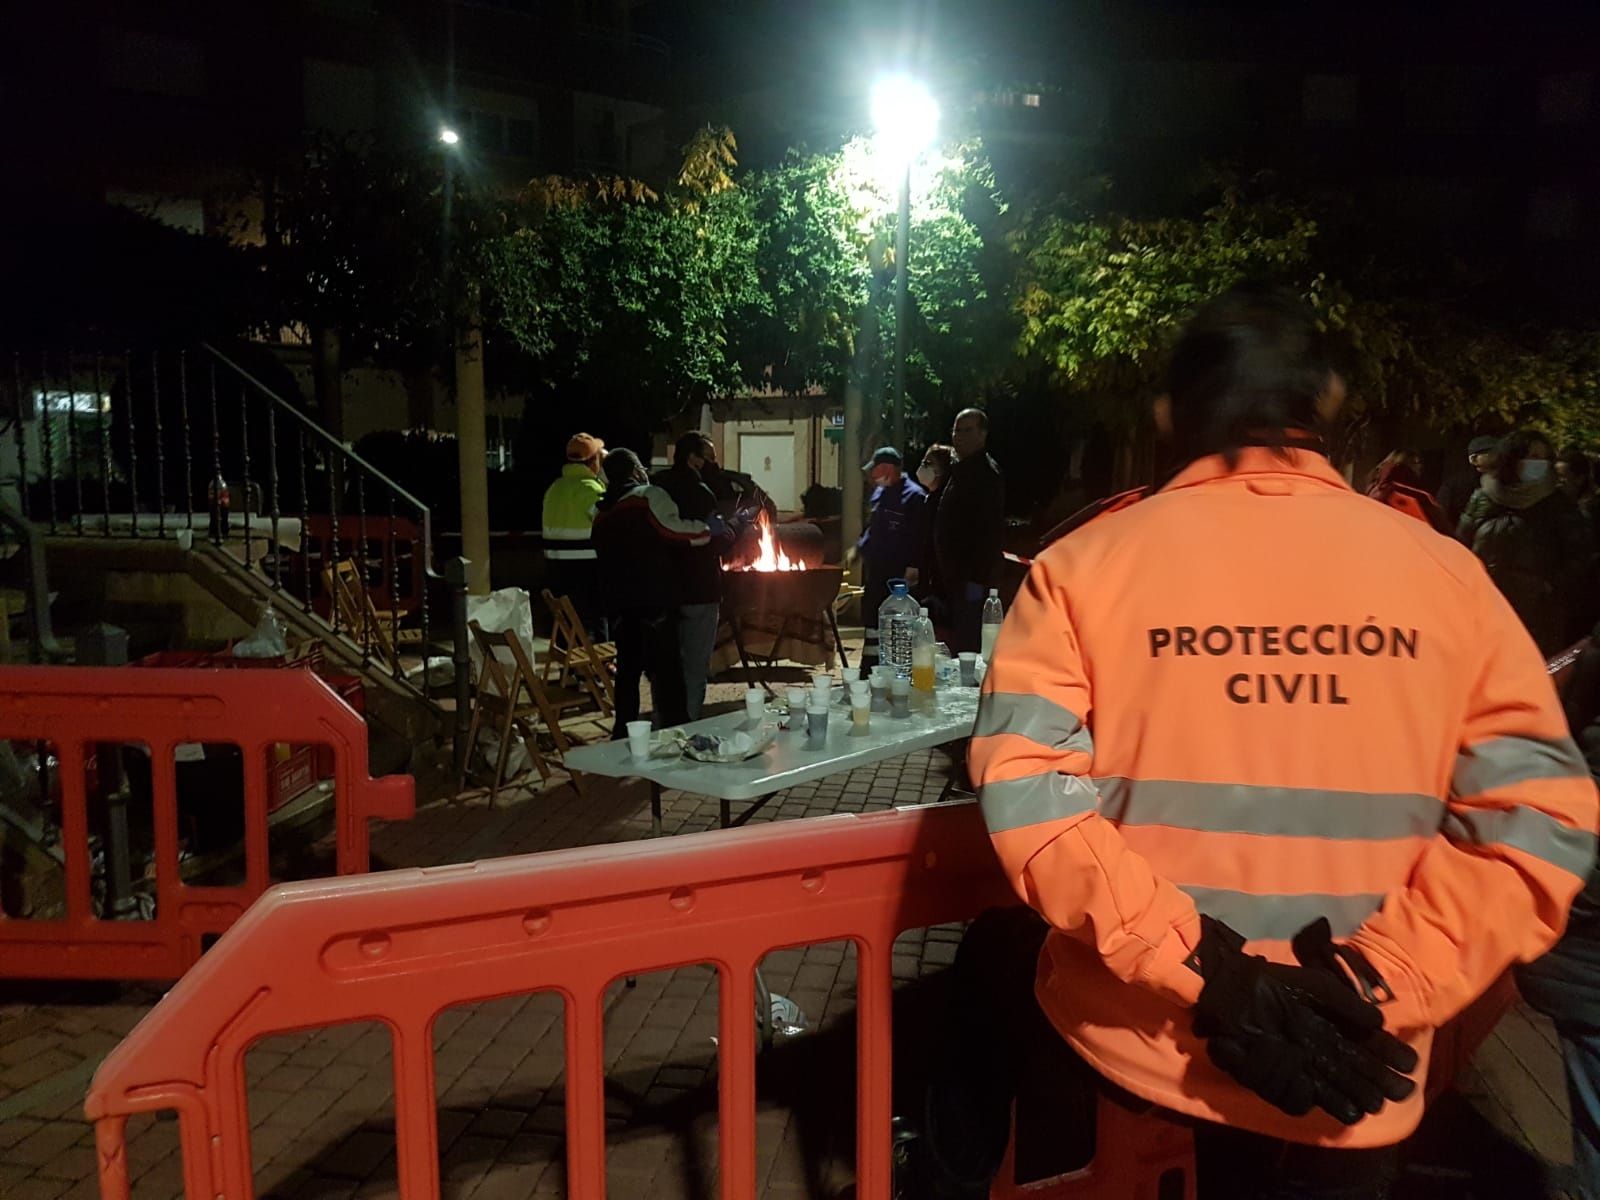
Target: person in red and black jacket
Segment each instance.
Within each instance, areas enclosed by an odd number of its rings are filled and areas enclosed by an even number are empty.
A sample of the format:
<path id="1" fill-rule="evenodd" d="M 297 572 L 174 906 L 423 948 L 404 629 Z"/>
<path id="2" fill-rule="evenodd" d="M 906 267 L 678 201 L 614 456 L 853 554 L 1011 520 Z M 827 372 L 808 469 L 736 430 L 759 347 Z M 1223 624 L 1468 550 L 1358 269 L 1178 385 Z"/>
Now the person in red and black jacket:
<path id="1" fill-rule="evenodd" d="M 642 463 L 630 449 L 611 450 L 603 464 L 608 489 L 597 505 L 591 540 L 598 557 L 600 597 L 613 621 L 612 630 L 618 648 L 613 740 L 625 736 L 627 723 L 640 718 L 640 678 L 648 673 L 652 686 L 654 724 L 658 728 L 681 724 L 689 720 L 678 633 L 681 569 L 674 552 L 683 547 L 703 546 L 725 532 L 725 522 L 713 514 L 704 521 L 685 519 L 666 491 L 650 484 Z"/>
<path id="2" fill-rule="evenodd" d="M 1446 536 L 1453 536 L 1453 530 L 1440 505 L 1422 486 L 1420 477 L 1421 459 L 1414 451 L 1396 450 L 1387 456 L 1374 470 L 1366 495 L 1427 524 Z"/>

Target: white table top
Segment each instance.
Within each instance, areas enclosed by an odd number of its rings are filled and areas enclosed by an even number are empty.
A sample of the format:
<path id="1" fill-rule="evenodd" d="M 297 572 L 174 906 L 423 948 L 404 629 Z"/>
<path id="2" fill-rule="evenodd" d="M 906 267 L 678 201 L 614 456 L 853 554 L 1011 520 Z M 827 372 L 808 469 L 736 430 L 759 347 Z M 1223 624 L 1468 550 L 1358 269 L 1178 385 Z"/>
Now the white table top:
<path id="1" fill-rule="evenodd" d="M 897 719 L 886 713 L 873 712 L 867 733 L 859 735 L 852 731 L 848 709 L 836 704 L 831 706 L 827 742 L 822 749 L 808 749 L 806 733 L 780 730 L 773 745 L 761 755 L 737 764 L 707 763 L 684 757 L 636 761 L 624 740 L 573 748 L 565 753 L 564 763 L 576 771 L 610 777 L 646 778 L 666 787 L 733 802 L 757 799 L 806 782 L 967 737 L 974 726 L 979 692 L 976 687 L 955 688 L 937 692 L 937 711 Z M 750 728 L 742 711 L 681 725 L 686 732 L 713 732 L 725 734 Z"/>

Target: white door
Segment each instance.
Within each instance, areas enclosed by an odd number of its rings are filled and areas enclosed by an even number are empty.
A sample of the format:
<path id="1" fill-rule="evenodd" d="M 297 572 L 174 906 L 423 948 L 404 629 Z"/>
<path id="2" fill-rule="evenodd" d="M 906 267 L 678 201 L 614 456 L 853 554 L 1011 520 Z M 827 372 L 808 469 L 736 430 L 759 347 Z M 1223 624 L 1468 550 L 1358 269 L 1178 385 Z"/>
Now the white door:
<path id="1" fill-rule="evenodd" d="M 739 470 L 752 476 L 767 493 L 780 510 L 794 511 L 800 507 L 796 490 L 795 467 L 795 441 L 793 433 L 741 433 L 739 437 Z"/>

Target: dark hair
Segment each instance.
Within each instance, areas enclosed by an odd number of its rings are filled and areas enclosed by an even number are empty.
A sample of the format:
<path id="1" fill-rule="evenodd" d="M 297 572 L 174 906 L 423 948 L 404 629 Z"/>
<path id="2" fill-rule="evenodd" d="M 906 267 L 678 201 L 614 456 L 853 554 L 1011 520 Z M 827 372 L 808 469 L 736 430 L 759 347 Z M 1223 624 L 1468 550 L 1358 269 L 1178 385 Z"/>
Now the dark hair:
<path id="1" fill-rule="evenodd" d="M 1182 463 L 1209 455 L 1222 454 L 1231 469 L 1237 462 L 1240 450 L 1249 444 L 1282 448 L 1294 439 L 1291 431 L 1314 431 L 1318 425 L 1316 403 L 1326 389 L 1330 371 L 1310 309 L 1292 293 L 1280 288 L 1238 286 L 1204 304 L 1189 321 L 1173 350 L 1165 388 L 1170 399 L 1174 441 Z"/>
<path id="2" fill-rule="evenodd" d="M 1587 455 L 1579 448 L 1575 446 L 1569 446 L 1558 455 L 1558 462 L 1568 467 L 1571 472 L 1578 478 L 1585 481 L 1592 479 L 1594 472 L 1593 464 Z"/>
<path id="3" fill-rule="evenodd" d="M 959 422 L 962 418 L 970 415 L 976 417 L 979 430 L 985 433 L 989 432 L 989 420 L 985 411 L 975 407 L 968 407 L 957 413 L 955 421 Z"/>
<path id="4" fill-rule="evenodd" d="M 674 447 L 674 465 L 684 465 L 691 455 L 699 455 L 705 457 L 703 450 L 710 442 L 709 436 L 695 430 L 684 433 L 678 438 Z"/>
<path id="5" fill-rule="evenodd" d="M 945 474 L 949 474 L 954 458 L 954 449 L 951 445 L 935 443 L 927 447 L 923 458 L 924 462 L 931 462 Z"/>
<path id="6" fill-rule="evenodd" d="M 606 455 L 602 466 L 607 482 L 607 495 L 615 495 L 635 485 L 635 474 L 642 470 L 642 463 L 635 452 L 626 448 L 620 448 L 609 451 Z"/>
<path id="7" fill-rule="evenodd" d="M 1499 456 L 1494 473 L 1500 483 L 1509 486 L 1519 482 L 1519 467 L 1521 461 L 1535 444 L 1542 444 L 1553 453 L 1553 444 L 1547 436 L 1535 430 L 1523 429 L 1513 433 L 1503 440 L 1498 452 Z"/>

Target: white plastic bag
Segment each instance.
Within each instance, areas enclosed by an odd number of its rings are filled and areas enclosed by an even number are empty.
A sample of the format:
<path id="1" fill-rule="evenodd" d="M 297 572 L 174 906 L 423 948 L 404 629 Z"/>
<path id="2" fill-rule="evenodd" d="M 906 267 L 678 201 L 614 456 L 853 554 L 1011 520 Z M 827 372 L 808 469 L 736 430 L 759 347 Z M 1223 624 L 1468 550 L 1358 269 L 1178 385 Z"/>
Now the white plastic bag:
<path id="1" fill-rule="evenodd" d="M 512 631 L 521 643 L 531 666 L 535 663 L 531 598 L 524 588 L 507 588 L 467 599 L 467 618 L 487 632 Z M 507 756 L 506 778 L 514 777 L 531 765 L 531 760 L 520 738 L 514 737 Z M 489 728 L 486 722 L 479 736 L 479 748 L 490 763 L 496 761 L 499 751 L 498 730 Z M 470 641 L 471 671 L 475 685 L 482 672 L 483 654 L 474 637 Z M 503 665 L 507 679 L 515 669 L 515 663 L 508 647 L 496 647 L 496 657 Z M 493 677 L 484 681 L 484 687 L 493 694 L 499 694 Z"/>
<path id="2" fill-rule="evenodd" d="M 235 644 L 232 651 L 233 656 L 243 658 L 262 658 L 287 657 L 288 650 L 285 630 L 269 602 L 265 608 L 255 629 L 250 636 Z"/>
<path id="3" fill-rule="evenodd" d="M 529 592 L 520 588 L 500 589 L 480 597 L 467 597 L 467 621 L 476 623 L 487 632 L 499 632 L 509 630 L 515 634 L 523 646 L 530 664 L 535 664 L 532 606 Z M 470 644 L 472 675 L 475 681 L 479 678 L 484 658 L 475 638 Z M 516 667 L 509 648 L 499 647 L 496 651 L 496 658 L 503 663 L 508 677 Z M 494 690 L 492 677 L 485 685 Z"/>

